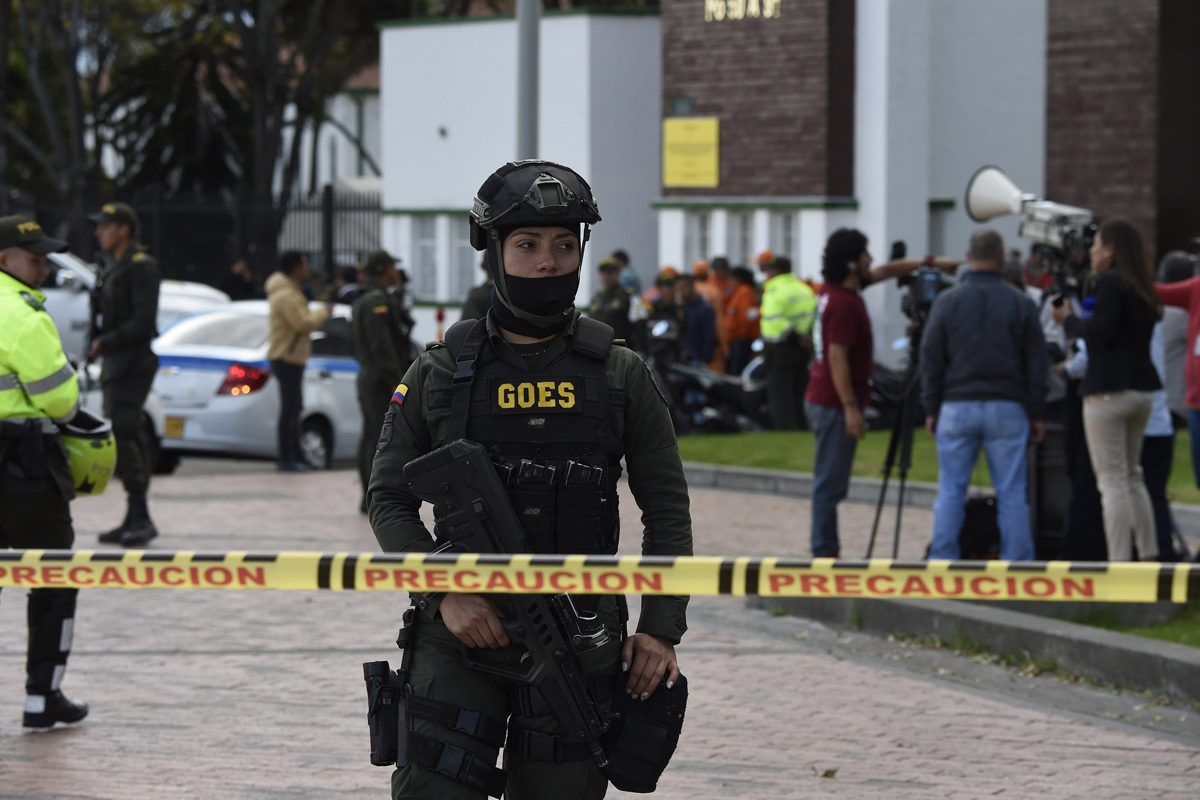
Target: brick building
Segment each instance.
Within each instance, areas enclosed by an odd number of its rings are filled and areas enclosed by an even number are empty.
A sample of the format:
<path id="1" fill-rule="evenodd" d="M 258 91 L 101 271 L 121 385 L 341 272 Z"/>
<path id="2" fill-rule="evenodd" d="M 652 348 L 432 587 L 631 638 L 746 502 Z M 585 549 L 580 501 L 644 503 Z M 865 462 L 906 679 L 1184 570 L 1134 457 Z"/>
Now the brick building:
<path id="1" fill-rule="evenodd" d="M 1119 214 L 1130 218 L 1141 230 L 1149 255 L 1156 261 L 1172 249 L 1193 249 L 1193 238 L 1200 234 L 1200 147 L 1196 146 L 1200 120 L 1200 74 L 1196 62 L 1200 32 L 1200 3 L 1189 0 L 1049 0 L 1047 85 L 1046 190 L 1050 198 L 1089 208 L 1102 216 Z"/>
<path id="2" fill-rule="evenodd" d="M 1151 257 L 1188 244 L 1200 231 L 1200 153 L 1194 144 L 1195 118 L 1200 112 L 1200 73 L 1191 62 L 1200 33 L 1200 3 L 1182 0 L 662 0 L 664 177 L 658 210 L 659 265 L 683 266 L 719 255 L 744 264 L 763 248 L 791 256 L 804 277 L 819 278 L 821 253 L 829 233 L 845 224 L 865 231 L 877 261 L 886 257 L 892 240 L 905 240 L 910 255 L 963 253 L 974 224 L 963 206 L 963 190 L 975 169 L 986 164 L 1000 165 L 1022 190 L 1063 203 L 1131 216 L 1143 230 Z M 876 326 L 877 358 L 887 364 L 902 359 L 889 346 L 906 328 L 895 285 L 884 285 L 865 293 Z M 1012 248 L 1029 249 L 1017 235 L 1017 217 L 991 220 Z"/>

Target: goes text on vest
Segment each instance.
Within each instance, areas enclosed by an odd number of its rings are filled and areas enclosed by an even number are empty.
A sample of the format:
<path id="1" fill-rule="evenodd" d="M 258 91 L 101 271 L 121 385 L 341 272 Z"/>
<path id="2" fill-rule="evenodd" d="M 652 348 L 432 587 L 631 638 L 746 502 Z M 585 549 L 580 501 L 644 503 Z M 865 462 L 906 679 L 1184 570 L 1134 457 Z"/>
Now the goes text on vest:
<path id="1" fill-rule="evenodd" d="M 541 413 L 581 413 L 582 389 L 579 378 L 546 378 L 524 381 L 516 381 L 504 379 L 493 379 L 491 387 L 493 413 L 501 414 L 516 414 L 534 411 Z"/>

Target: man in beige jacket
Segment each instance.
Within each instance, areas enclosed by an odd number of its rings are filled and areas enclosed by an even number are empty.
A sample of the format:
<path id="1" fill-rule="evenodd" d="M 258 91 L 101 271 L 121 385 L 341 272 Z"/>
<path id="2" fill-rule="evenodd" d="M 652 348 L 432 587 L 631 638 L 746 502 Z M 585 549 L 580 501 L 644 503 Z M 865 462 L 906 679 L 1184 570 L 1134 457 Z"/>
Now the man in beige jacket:
<path id="1" fill-rule="evenodd" d="M 309 263 L 306 255 L 296 251 L 287 251 L 280 258 L 280 270 L 268 276 L 265 286 L 269 304 L 270 338 L 268 353 L 271 371 L 279 386 L 281 400 L 278 427 L 279 455 L 278 467 L 280 471 L 292 472 L 305 471 L 322 465 L 310 465 L 302 457 L 300 446 L 300 416 L 303 404 L 302 383 L 306 361 L 311 353 L 310 332 L 319 327 L 330 316 L 330 308 L 311 310 L 300 284 L 309 277 Z"/>

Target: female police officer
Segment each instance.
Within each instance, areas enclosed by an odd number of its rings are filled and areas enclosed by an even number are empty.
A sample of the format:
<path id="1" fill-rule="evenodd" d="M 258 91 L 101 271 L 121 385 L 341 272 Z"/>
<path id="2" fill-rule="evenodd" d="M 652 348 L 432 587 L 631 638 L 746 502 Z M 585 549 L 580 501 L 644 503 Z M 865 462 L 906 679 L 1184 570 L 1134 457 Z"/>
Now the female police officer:
<path id="1" fill-rule="evenodd" d="M 482 443 L 503 476 L 533 552 L 604 554 L 617 550 L 617 481 L 623 456 L 644 525 L 642 552 L 647 555 L 689 555 L 692 543 L 686 483 L 665 399 L 641 359 L 623 346 L 612 344 L 612 328 L 579 315 L 574 306 L 584 245 L 600 216 L 588 184 L 572 169 L 546 161 L 521 161 L 503 165 L 480 187 L 470 217 L 472 245 L 485 253 L 495 285 L 487 318 L 460 322 L 411 365 L 389 408 L 377 447 L 370 487 L 372 527 L 384 551 L 431 551 L 436 545 L 419 518 L 420 500 L 404 488 L 403 465 L 451 440 L 464 437 Z M 481 798 L 503 786 L 507 798 L 602 798 L 608 785 L 597 763 L 556 741 L 557 723 L 540 699 L 502 679 L 464 667 L 462 647 L 491 649 L 490 658 L 518 663 L 523 653 L 510 643 L 499 620 L 512 597 L 460 594 L 418 595 L 407 679 L 413 693 L 454 720 L 477 711 L 488 723 L 468 733 L 431 720 L 438 712 L 408 718 L 409 744 L 393 777 L 393 797 Z M 636 698 L 647 699 L 663 681 L 679 680 L 674 647 L 685 630 L 686 597 L 645 596 L 636 632 L 618 647 L 616 638 L 594 670 L 597 692 L 616 685 Z M 589 604 L 614 632 L 618 628 L 616 598 L 577 597 L 576 604 Z M 493 767 L 503 736 L 486 735 L 483 728 L 502 729 L 509 720 L 503 773 Z M 623 683 L 604 679 L 617 671 L 618 658 L 628 677 Z"/>

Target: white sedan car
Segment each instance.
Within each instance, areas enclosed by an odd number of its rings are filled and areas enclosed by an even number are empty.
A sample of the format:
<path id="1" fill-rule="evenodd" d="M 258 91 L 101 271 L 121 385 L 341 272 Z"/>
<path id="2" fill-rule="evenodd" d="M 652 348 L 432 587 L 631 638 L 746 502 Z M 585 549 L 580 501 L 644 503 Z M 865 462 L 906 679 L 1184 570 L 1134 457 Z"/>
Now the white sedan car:
<path id="1" fill-rule="evenodd" d="M 96 268 L 71 253 L 55 253 L 47 256 L 51 274 L 41 289 L 46 296 L 45 307 L 57 326 L 65 353 L 72 362 L 79 363 L 84 355 L 84 344 L 90 323 L 89 294 L 96 282 Z M 231 301 L 227 294 L 205 284 L 187 281 L 165 280 L 161 282 L 157 322 L 159 332 L 166 330 L 173 322 L 189 314 L 227 304 Z"/>
<path id="2" fill-rule="evenodd" d="M 268 303 L 260 300 L 239 301 L 181 319 L 153 342 L 160 363 L 153 387 L 163 406 L 162 453 L 219 455 L 271 459 L 278 459 L 277 428 L 280 400 L 266 356 L 269 336 Z M 335 305 L 332 318 L 311 334 L 314 349 L 304 373 L 301 446 L 304 459 L 317 466 L 328 468 L 335 459 L 355 459 L 361 434 L 361 418 L 355 383 L 360 366 L 353 356 L 349 307 Z"/>

